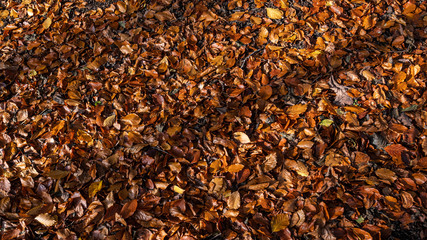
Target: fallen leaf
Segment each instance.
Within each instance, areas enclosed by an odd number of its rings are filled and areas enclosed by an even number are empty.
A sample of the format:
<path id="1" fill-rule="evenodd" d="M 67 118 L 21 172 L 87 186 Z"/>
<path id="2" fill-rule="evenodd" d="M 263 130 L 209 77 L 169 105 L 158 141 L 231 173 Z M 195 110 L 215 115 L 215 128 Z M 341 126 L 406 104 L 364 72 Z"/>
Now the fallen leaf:
<path id="1" fill-rule="evenodd" d="M 134 199 L 124 204 L 120 212 L 120 214 L 124 219 L 128 218 L 134 214 L 137 208 L 138 204 L 137 200 L 135 199 Z"/>
<path id="2" fill-rule="evenodd" d="M 294 118 L 298 118 L 300 114 L 304 113 L 307 109 L 307 105 L 303 104 L 296 104 L 296 105 L 289 107 L 286 112 L 289 116 L 289 117 Z"/>
<path id="3" fill-rule="evenodd" d="M 97 181 L 99 182 L 93 182 L 89 187 L 89 197 L 91 198 L 95 196 L 97 192 L 99 192 L 102 188 L 102 181 Z"/>
<path id="4" fill-rule="evenodd" d="M 56 221 L 53 217 L 46 213 L 42 213 L 44 214 L 40 214 L 34 219 L 36 220 L 42 224 L 43 225 L 47 227 L 49 227 L 53 226 L 56 222 Z"/>
<path id="5" fill-rule="evenodd" d="M 271 226 L 272 232 L 278 232 L 287 228 L 289 224 L 289 218 L 287 214 L 279 214 L 275 216 L 274 216 L 271 221 Z"/>
<path id="6" fill-rule="evenodd" d="M 241 132 L 235 132 L 234 134 L 234 138 L 240 142 L 240 143 L 245 144 L 246 144 L 251 142 L 249 138 L 245 133 Z"/>
<path id="7" fill-rule="evenodd" d="M 334 122 L 333 120 L 329 119 L 323 119 L 320 124 L 320 126 L 328 127 L 332 125 Z"/>
<path id="8" fill-rule="evenodd" d="M 43 23 L 43 27 L 44 29 L 48 29 L 51 25 L 52 24 L 52 20 L 49 16 L 48 19 L 47 17 Z"/>
<path id="9" fill-rule="evenodd" d="M 230 196 L 227 201 L 228 208 L 231 209 L 236 209 L 240 208 L 240 195 L 239 191 L 234 191 L 236 192 L 233 192 Z"/>
<path id="10" fill-rule="evenodd" d="M 232 164 L 234 165 L 230 165 L 228 168 L 228 172 L 233 173 L 235 173 L 241 171 L 244 167 L 244 165 L 240 164 Z"/>
<path id="11" fill-rule="evenodd" d="M 336 103 L 341 106 L 348 105 L 352 105 L 353 103 L 353 99 L 347 94 L 348 87 L 338 84 L 335 80 L 333 76 L 331 76 L 330 80 L 328 83 L 333 91 L 334 91 L 336 95 L 335 98 L 335 103 Z"/>
<path id="12" fill-rule="evenodd" d="M 131 113 L 133 114 L 128 114 L 128 115 L 121 119 L 125 124 L 130 125 L 137 125 L 141 122 L 141 118 L 136 114 Z"/>
<path id="13" fill-rule="evenodd" d="M 264 172 L 268 172 L 272 170 L 276 167 L 277 163 L 277 154 L 275 153 L 270 153 L 266 158 L 266 159 L 263 164 L 263 168 Z"/>
<path id="14" fill-rule="evenodd" d="M 392 171 L 388 169 L 384 168 L 380 168 L 376 170 L 375 173 L 379 178 L 393 182 L 397 179 L 395 172 Z"/>
<path id="15" fill-rule="evenodd" d="M 179 194 L 183 194 L 185 191 L 185 190 L 175 185 L 173 187 L 173 191 L 174 191 Z"/>
<path id="16" fill-rule="evenodd" d="M 267 12 L 267 16 L 272 19 L 279 19 L 283 18 L 283 11 L 280 10 L 275 8 L 266 8 Z"/>
<path id="17" fill-rule="evenodd" d="M 109 127 L 113 126 L 113 125 L 115 121 L 116 117 L 115 115 L 112 115 L 108 117 L 103 121 L 103 126 L 105 127 Z"/>

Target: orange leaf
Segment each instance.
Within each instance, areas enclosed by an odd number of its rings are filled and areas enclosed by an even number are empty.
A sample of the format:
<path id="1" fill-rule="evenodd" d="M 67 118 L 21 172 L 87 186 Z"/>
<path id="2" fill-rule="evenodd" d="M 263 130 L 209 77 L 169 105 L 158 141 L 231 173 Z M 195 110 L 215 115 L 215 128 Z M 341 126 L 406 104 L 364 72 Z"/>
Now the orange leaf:
<path id="1" fill-rule="evenodd" d="M 120 215 L 125 219 L 133 215 L 137 208 L 138 204 L 136 199 L 134 199 L 131 201 L 126 203 L 122 208 L 120 212 Z"/>
<path id="2" fill-rule="evenodd" d="M 405 147 L 400 144 L 393 144 L 384 148 L 384 149 L 388 154 L 394 158 L 401 159 L 401 153 L 406 150 L 408 150 Z"/>

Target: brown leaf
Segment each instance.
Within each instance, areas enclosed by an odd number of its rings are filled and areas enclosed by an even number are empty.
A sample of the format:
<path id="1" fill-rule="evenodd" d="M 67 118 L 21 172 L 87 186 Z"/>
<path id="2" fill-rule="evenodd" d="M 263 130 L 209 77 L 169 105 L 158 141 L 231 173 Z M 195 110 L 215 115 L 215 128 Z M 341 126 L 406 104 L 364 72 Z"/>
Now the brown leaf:
<path id="1" fill-rule="evenodd" d="M 397 179 L 395 172 L 392 171 L 388 169 L 384 168 L 380 168 L 375 171 L 375 173 L 379 178 L 393 182 Z"/>
<path id="2" fill-rule="evenodd" d="M 277 163 L 277 154 L 275 153 L 270 153 L 266 158 L 266 159 L 263 164 L 263 168 L 264 172 L 268 172 L 272 170 L 276 167 Z"/>
<path id="3" fill-rule="evenodd" d="M 384 149 L 388 154 L 394 158 L 399 159 L 401 159 L 401 156 L 402 152 L 408 150 L 405 147 L 400 144 L 392 144 L 390 145 L 385 147 Z"/>
<path id="4" fill-rule="evenodd" d="M 136 199 L 134 199 L 124 204 L 120 212 L 120 215 L 125 219 L 131 216 L 135 213 L 136 209 L 137 209 L 138 203 Z"/>
<path id="5" fill-rule="evenodd" d="M 335 103 L 341 106 L 348 105 L 352 105 L 353 103 L 353 99 L 348 95 L 347 91 L 348 87 L 346 87 L 337 83 L 332 75 L 328 83 L 333 91 L 334 91 L 336 95 L 335 98 Z"/>
<path id="6" fill-rule="evenodd" d="M 269 99 L 270 98 L 272 94 L 272 90 L 271 86 L 267 85 L 266 86 L 262 86 L 259 93 L 261 98 L 265 100 Z"/>

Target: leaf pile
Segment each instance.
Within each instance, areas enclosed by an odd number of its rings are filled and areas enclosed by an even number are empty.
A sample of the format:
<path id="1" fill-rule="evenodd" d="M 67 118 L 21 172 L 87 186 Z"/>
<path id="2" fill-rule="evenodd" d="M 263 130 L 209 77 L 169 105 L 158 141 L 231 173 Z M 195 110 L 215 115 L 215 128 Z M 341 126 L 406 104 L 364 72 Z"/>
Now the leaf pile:
<path id="1" fill-rule="evenodd" d="M 426 239 L 427 177 L 427 107 L 426 75 L 427 5 L 425 1 L 403 0 L 372 1 L 362 0 L 257 0 L 199 1 L 187 0 L 59 1 L 7 0 L 0 3 L 0 208 L 2 239 L 353 239 Z"/>

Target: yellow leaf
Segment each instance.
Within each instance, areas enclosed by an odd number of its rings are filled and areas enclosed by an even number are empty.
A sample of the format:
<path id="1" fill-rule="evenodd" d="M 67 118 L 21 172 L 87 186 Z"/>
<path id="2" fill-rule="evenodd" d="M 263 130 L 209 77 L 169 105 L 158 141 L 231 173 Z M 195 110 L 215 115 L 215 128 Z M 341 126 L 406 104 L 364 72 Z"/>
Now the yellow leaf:
<path id="1" fill-rule="evenodd" d="M 241 171 L 244 167 L 244 165 L 240 164 L 232 164 L 234 165 L 230 165 L 228 168 L 228 172 L 233 173 L 235 173 Z"/>
<path id="2" fill-rule="evenodd" d="M 186 191 L 185 190 L 175 185 L 174 184 L 173 189 L 174 191 L 180 194 L 182 194 Z"/>
<path id="3" fill-rule="evenodd" d="M 267 16 L 272 19 L 281 19 L 283 16 L 283 11 L 280 10 L 275 8 L 266 8 L 267 12 Z"/>
<path id="4" fill-rule="evenodd" d="M 277 232 L 283 230 L 287 228 L 289 224 L 289 219 L 288 215 L 284 214 L 279 214 L 274 217 L 273 218 L 271 222 L 271 226 L 272 232 Z"/>
<path id="5" fill-rule="evenodd" d="M 240 143 L 244 144 L 252 142 L 250 140 L 250 139 L 245 133 L 241 132 L 237 132 L 235 133 L 234 134 L 234 138 L 240 142 Z"/>
<path id="6" fill-rule="evenodd" d="M 89 187 L 89 196 L 90 198 L 94 197 L 96 193 L 100 191 L 102 188 L 102 181 L 97 181 L 99 182 L 93 182 Z"/>
<path id="7" fill-rule="evenodd" d="M 51 25 L 52 23 L 52 19 L 49 17 L 47 18 L 46 19 L 43 23 L 42 25 L 44 29 L 48 29 Z"/>
<path id="8" fill-rule="evenodd" d="M 54 225 L 56 222 L 56 221 L 53 217 L 46 213 L 42 214 L 40 214 L 34 219 L 36 220 L 45 226 L 49 227 Z"/>

